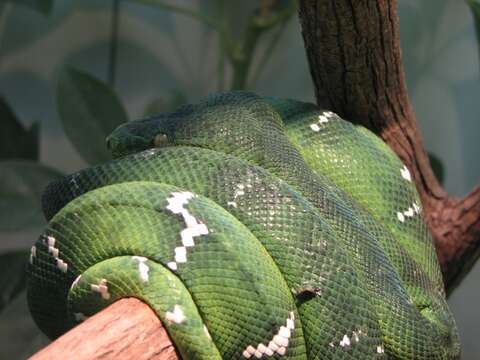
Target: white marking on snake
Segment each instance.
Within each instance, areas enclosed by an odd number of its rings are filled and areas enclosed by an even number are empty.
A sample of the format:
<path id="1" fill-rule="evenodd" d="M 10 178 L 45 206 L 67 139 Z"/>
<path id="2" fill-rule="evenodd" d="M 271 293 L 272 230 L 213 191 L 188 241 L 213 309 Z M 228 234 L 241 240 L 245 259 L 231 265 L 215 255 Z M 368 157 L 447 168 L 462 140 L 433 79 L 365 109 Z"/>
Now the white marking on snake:
<path id="1" fill-rule="evenodd" d="M 98 285 L 96 284 L 91 284 L 91 289 L 92 291 L 100 293 L 103 299 L 107 300 L 110 299 L 110 294 L 108 291 L 107 280 L 105 279 L 101 279 Z"/>
<path id="2" fill-rule="evenodd" d="M 56 239 L 52 236 L 47 236 L 47 240 L 46 244 L 48 247 L 48 251 L 55 259 L 57 263 L 57 267 L 63 272 L 66 273 L 68 269 L 68 265 L 66 262 L 59 258 L 59 249 L 55 247 L 55 245 Z"/>
<path id="3" fill-rule="evenodd" d="M 142 156 L 145 159 L 149 158 L 151 156 L 155 155 L 157 153 L 157 149 L 147 149 L 149 150 L 144 150 L 144 151 L 137 154 L 138 156 Z"/>
<path id="4" fill-rule="evenodd" d="M 353 341 L 358 342 L 361 340 L 361 336 L 365 335 L 360 329 L 356 331 L 352 331 L 352 334 L 350 338 L 347 333 L 343 336 L 342 340 L 339 341 L 339 345 L 343 347 L 348 347 L 352 345 Z M 331 347 L 335 347 L 335 343 L 330 341 L 329 346 Z"/>
<path id="5" fill-rule="evenodd" d="M 279 348 L 277 344 L 273 341 L 273 340 L 269 342 L 268 346 L 272 351 L 276 352 L 278 349 Z"/>
<path id="6" fill-rule="evenodd" d="M 289 316 L 286 320 L 286 326 L 281 326 L 277 333 L 273 337 L 271 341 L 270 340 L 267 347 L 262 343 L 258 344 L 256 348 L 250 345 L 244 350 L 242 354 L 245 358 L 249 358 L 253 355 L 257 358 L 262 358 L 264 355 L 271 356 L 275 353 L 282 355 L 286 353 L 290 338 L 295 327 L 294 321 L 295 317 L 293 312 L 290 312 Z"/>
<path id="7" fill-rule="evenodd" d="M 77 322 L 81 322 L 89 318 L 87 317 L 89 316 L 87 316 L 82 313 L 74 313 L 74 316 Z"/>
<path id="8" fill-rule="evenodd" d="M 249 358 L 254 354 L 256 350 L 253 346 L 249 345 L 243 352 L 242 355 L 246 358 L 248 359 Z"/>
<path id="9" fill-rule="evenodd" d="M 188 213 L 188 209 L 187 211 L 183 206 L 189 202 L 187 201 L 194 197 L 194 194 L 190 192 L 172 192 L 171 195 L 173 196 L 167 199 L 168 204 L 166 208 L 175 214 L 182 214 L 182 216 L 185 211 Z"/>
<path id="10" fill-rule="evenodd" d="M 32 246 L 31 249 L 29 261 L 30 261 L 30 264 L 33 264 L 33 260 L 36 256 L 36 247 L 34 246 Z"/>
<path id="11" fill-rule="evenodd" d="M 327 111 L 328 112 L 323 112 L 323 114 L 318 116 L 318 122 L 316 123 L 311 124 L 310 127 L 313 131 L 318 132 L 322 129 L 321 128 L 319 125 L 324 124 L 329 122 L 329 118 L 333 117 L 335 114 L 331 112 Z"/>
<path id="12" fill-rule="evenodd" d="M 175 248 L 175 261 L 178 263 L 184 263 L 187 261 L 186 252 L 186 247 L 183 246 Z"/>
<path id="13" fill-rule="evenodd" d="M 167 199 L 168 204 L 166 208 L 175 214 L 180 214 L 182 217 L 187 227 L 181 231 L 180 235 L 182 240 L 182 246 L 177 247 L 174 249 L 175 253 L 175 260 L 166 264 L 171 270 L 177 270 L 177 263 L 183 263 L 187 262 L 187 247 L 191 247 L 195 246 L 194 238 L 203 235 L 207 235 L 209 231 L 206 225 L 197 220 L 184 206 L 188 203 L 190 199 L 191 199 L 197 196 L 190 192 L 172 192 L 171 197 Z"/>
<path id="14" fill-rule="evenodd" d="M 240 196 L 245 195 L 244 188 L 245 190 L 245 186 L 242 184 L 237 184 L 237 189 L 235 191 L 234 195 L 234 199 L 236 199 Z"/>
<path id="15" fill-rule="evenodd" d="M 242 354 L 243 357 L 249 359 L 251 356 L 250 352 L 249 354 L 245 349 Z"/>
<path id="16" fill-rule="evenodd" d="M 148 282 L 149 280 L 149 268 L 145 261 L 149 260 L 145 257 L 135 256 L 132 257 L 133 260 L 137 260 L 139 263 L 139 271 L 140 277 L 143 282 Z"/>
<path id="17" fill-rule="evenodd" d="M 357 334 L 354 330 L 353 335 L 353 337 L 356 342 L 359 342 L 360 338 L 359 340 L 359 334 Z"/>
<path id="18" fill-rule="evenodd" d="M 383 346 L 379 345 L 376 349 L 377 353 L 384 353 L 384 350 Z"/>
<path id="19" fill-rule="evenodd" d="M 237 202 L 234 200 L 237 200 L 238 197 L 241 196 L 245 195 L 245 190 L 244 192 L 245 186 L 245 185 L 240 183 L 236 185 L 236 191 L 235 189 L 233 200 L 227 202 L 227 205 L 232 207 L 237 208 Z M 251 184 L 247 184 L 247 187 L 250 188 L 253 186 Z"/>
<path id="20" fill-rule="evenodd" d="M 264 355 L 263 354 L 267 352 L 267 350 L 270 350 L 270 353 L 271 351 L 273 355 L 273 351 L 272 351 L 266 347 L 263 343 L 261 343 L 257 346 L 257 350 L 256 353 L 258 352 L 260 355 L 259 359 L 260 358 Z"/>
<path id="21" fill-rule="evenodd" d="M 205 326 L 207 325 L 203 325 L 203 328 L 204 332 L 210 341 L 211 339 L 212 341 L 212 339 L 207 327 Z"/>
<path id="22" fill-rule="evenodd" d="M 410 207 L 406 210 L 402 212 L 397 212 L 397 217 L 400 222 L 405 222 L 406 218 L 413 217 L 414 217 L 415 214 L 419 214 L 421 210 L 419 206 L 419 205 L 414 202 L 412 205 L 412 207 Z"/>
<path id="23" fill-rule="evenodd" d="M 409 171 L 407 167 L 405 165 L 400 171 L 403 178 L 410 182 L 412 181 L 410 172 Z"/>
<path id="24" fill-rule="evenodd" d="M 412 208 L 408 208 L 407 210 L 403 212 L 404 216 L 407 217 L 413 217 L 414 215 L 413 209 Z"/>
<path id="25" fill-rule="evenodd" d="M 329 118 L 323 115 L 319 115 L 319 123 L 321 124 L 326 123 L 330 120 L 327 119 Z"/>
<path id="26" fill-rule="evenodd" d="M 166 318 L 169 322 L 170 324 L 173 322 L 177 324 L 180 324 L 185 321 L 186 318 L 184 314 L 182 309 L 181 308 L 179 304 L 175 305 L 173 310 L 172 312 L 168 311 L 166 313 Z"/>
<path id="27" fill-rule="evenodd" d="M 290 329 L 282 325 L 278 333 L 281 336 L 288 339 L 291 335 Z"/>
<path id="28" fill-rule="evenodd" d="M 287 347 L 289 342 L 289 339 L 287 338 L 285 338 L 277 334 L 273 338 L 273 342 L 277 344 L 279 346 Z"/>
<path id="29" fill-rule="evenodd" d="M 79 275 L 72 283 L 70 289 L 71 290 L 77 285 L 81 278 L 81 275 Z"/>
<path id="30" fill-rule="evenodd" d="M 63 260 L 59 258 L 55 259 L 57 260 L 57 266 L 62 272 L 66 273 L 68 269 L 68 264 L 63 261 Z"/>
<path id="31" fill-rule="evenodd" d="M 340 342 L 340 346 L 345 347 L 351 346 L 350 345 L 351 343 L 349 337 L 345 334 L 343 338 Z"/>
<path id="32" fill-rule="evenodd" d="M 420 214 L 421 210 L 421 208 L 418 204 L 414 202 L 413 204 L 413 208 L 416 213 L 419 214 Z"/>

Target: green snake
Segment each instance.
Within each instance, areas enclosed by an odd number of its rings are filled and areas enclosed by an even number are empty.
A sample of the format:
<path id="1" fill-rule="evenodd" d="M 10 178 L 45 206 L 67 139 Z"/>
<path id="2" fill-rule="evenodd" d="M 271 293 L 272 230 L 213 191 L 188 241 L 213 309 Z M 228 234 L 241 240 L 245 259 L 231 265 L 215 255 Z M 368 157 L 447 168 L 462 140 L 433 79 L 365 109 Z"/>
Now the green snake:
<path id="1" fill-rule="evenodd" d="M 106 141 L 116 160 L 75 173 L 48 185 L 43 198 L 43 208 L 49 224 L 32 249 L 29 266 L 28 295 L 29 307 L 38 326 L 53 339 L 120 298 L 135 297 L 147 303 L 160 318 L 182 358 L 187 359 L 446 359 L 459 358 L 460 346 L 455 323 L 446 301 L 441 275 L 431 238 L 423 220 L 421 204 L 409 170 L 376 135 L 310 103 L 261 97 L 247 91 L 215 94 L 197 104 L 184 106 L 173 112 L 119 126 Z"/>

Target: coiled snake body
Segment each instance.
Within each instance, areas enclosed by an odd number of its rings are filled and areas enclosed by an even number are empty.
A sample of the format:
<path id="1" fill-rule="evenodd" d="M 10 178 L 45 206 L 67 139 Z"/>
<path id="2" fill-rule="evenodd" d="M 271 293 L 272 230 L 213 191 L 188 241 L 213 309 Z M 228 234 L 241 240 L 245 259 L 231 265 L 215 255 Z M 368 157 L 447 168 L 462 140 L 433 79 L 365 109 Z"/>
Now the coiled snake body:
<path id="1" fill-rule="evenodd" d="M 459 357 L 458 332 L 446 302 L 441 276 L 432 242 L 422 217 L 420 201 L 408 170 L 382 141 L 365 129 L 307 103 L 262 97 L 246 92 L 216 94 L 198 104 L 185 106 L 173 113 L 122 125 L 107 140 L 115 161 L 81 171 L 49 185 L 43 199 L 44 213 L 51 222 L 32 250 L 29 267 L 28 300 L 35 321 L 48 336 L 55 337 L 121 297 L 133 296 L 142 299 L 155 310 L 184 359 L 238 359 L 251 358 L 328 359 L 451 359 Z"/>

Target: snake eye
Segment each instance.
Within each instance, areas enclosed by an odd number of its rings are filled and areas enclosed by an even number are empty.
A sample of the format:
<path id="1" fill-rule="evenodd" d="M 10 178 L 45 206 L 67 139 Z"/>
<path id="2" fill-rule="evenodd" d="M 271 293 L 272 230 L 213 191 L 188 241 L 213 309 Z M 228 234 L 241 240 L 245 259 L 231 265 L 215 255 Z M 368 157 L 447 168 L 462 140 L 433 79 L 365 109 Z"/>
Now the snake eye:
<path id="1" fill-rule="evenodd" d="M 154 139 L 154 146 L 156 147 L 160 147 L 165 146 L 168 142 L 168 138 L 166 134 L 160 133 L 156 135 Z"/>

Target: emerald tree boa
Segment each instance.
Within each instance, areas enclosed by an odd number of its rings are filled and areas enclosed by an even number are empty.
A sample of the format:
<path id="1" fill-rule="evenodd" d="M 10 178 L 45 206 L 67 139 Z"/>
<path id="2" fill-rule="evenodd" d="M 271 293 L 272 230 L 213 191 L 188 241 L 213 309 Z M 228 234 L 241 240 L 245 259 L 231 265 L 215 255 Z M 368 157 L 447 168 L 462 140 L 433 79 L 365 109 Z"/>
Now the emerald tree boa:
<path id="1" fill-rule="evenodd" d="M 457 328 L 446 301 L 435 250 L 422 216 L 422 206 L 408 169 L 380 139 L 365 129 L 343 120 L 335 114 L 303 102 L 260 97 L 247 91 L 215 94 L 197 104 L 184 106 L 174 112 L 122 125 L 109 136 L 107 143 L 116 160 L 80 171 L 50 184 L 43 198 L 43 208 L 49 224 L 32 249 L 29 268 L 28 299 L 33 317 L 42 330 L 53 339 L 121 297 L 139 297 L 154 309 L 184 359 L 246 359 L 250 358 L 311 359 L 456 359 L 460 352 Z"/>

